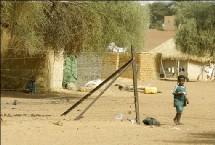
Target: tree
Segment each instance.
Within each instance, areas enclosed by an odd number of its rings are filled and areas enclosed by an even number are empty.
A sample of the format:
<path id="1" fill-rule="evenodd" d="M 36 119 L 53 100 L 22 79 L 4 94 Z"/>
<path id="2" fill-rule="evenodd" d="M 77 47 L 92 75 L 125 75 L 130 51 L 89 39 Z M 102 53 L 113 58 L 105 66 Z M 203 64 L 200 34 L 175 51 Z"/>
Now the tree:
<path id="1" fill-rule="evenodd" d="M 78 1 L 65 1 L 67 2 L 55 1 L 33 2 L 27 1 L 6 1 L 2 3 L 4 7 L 1 15 L 4 17 L 1 24 L 7 24 L 10 26 L 1 30 L 6 30 L 11 33 L 10 44 L 8 47 L 13 48 L 19 48 L 26 49 L 31 54 L 35 54 L 41 50 L 45 50 L 49 49 L 56 50 L 66 50 L 72 53 L 83 51 L 104 51 L 110 42 L 116 42 L 117 45 L 123 47 L 130 47 L 131 44 L 135 44 L 136 48 L 140 50 L 144 43 L 144 33 L 147 27 L 148 21 L 148 10 L 147 6 L 143 6 L 136 2 L 122 2 L 112 1 L 108 2 Z"/>
<path id="2" fill-rule="evenodd" d="M 190 54 L 200 56 L 215 56 L 215 24 L 215 7 L 214 3 L 206 2 L 178 2 L 175 7 L 176 13 L 176 24 L 178 27 L 178 29 L 176 33 L 176 38 L 175 36 L 177 48 L 188 54 Z"/>
<path id="3" fill-rule="evenodd" d="M 1 14 L 2 18 L 1 23 L 1 35 L 3 31 L 8 31 L 9 34 L 10 32 L 10 39 L 8 44 L 7 48 L 20 48 L 28 50 L 28 52 L 34 54 L 36 50 L 44 49 L 44 45 L 43 36 L 42 32 L 44 32 L 44 28 L 48 25 L 48 22 L 43 12 L 46 3 L 39 2 L 35 3 L 30 2 L 12 1 L 3 1 L 5 2 L 1 2 L 2 9 L 1 10 Z M 5 39 L 1 38 L 3 43 L 4 43 Z"/>
<path id="4" fill-rule="evenodd" d="M 153 29 L 162 29 L 162 25 L 164 22 L 164 16 L 172 16 L 174 13 L 174 9 L 173 9 L 175 2 L 169 2 L 171 3 L 163 2 L 155 2 L 151 4 L 149 4 L 150 12 L 151 12 L 150 21 L 150 28 Z"/>

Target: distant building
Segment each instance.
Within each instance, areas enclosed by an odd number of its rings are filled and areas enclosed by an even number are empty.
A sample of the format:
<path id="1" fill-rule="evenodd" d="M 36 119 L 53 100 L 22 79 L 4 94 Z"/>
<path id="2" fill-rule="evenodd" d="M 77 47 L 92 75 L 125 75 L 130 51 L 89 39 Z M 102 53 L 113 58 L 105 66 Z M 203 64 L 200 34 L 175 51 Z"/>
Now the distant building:
<path id="1" fill-rule="evenodd" d="M 160 70 L 161 78 L 177 78 L 178 75 L 184 75 L 188 78 L 193 81 L 198 80 L 206 80 L 206 78 L 208 67 L 207 65 L 209 60 L 210 60 L 214 61 L 215 59 L 214 57 L 199 57 L 192 55 L 185 54 L 176 48 L 176 44 L 174 39 L 172 38 L 153 49 L 150 51 L 149 52 L 153 53 L 157 53 L 161 54 L 161 58 L 160 63 L 161 65 Z M 183 68 L 183 70 L 181 69 L 179 68 Z"/>
<path id="2" fill-rule="evenodd" d="M 172 31 L 176 30 L 175 21 L 175 16 L 164 16 L 164 30 L 167 31 Z"/>

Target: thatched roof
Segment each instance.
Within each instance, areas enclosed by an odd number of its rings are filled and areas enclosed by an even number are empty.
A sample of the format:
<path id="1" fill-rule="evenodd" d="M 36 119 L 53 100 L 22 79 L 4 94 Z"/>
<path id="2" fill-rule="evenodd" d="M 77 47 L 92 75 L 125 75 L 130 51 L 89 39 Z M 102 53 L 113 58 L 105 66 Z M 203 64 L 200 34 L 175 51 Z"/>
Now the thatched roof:
<path id="1" fill-rule="evenodd" d="M 214 60 L 213 59 L 215 58 L 203 57 L 199 57 L 191 55 L 185 54 L 179 50 L 176 49 L 176 45 L 173 38 L 171 39 L 170 39 L 163 43 L 157 47 L 151 50 L 150 52 L 155 53 L 162 53 L 162 59 L 165 60 L 192 60 L 200 62 L 206 62 L 210 59 Z"/>

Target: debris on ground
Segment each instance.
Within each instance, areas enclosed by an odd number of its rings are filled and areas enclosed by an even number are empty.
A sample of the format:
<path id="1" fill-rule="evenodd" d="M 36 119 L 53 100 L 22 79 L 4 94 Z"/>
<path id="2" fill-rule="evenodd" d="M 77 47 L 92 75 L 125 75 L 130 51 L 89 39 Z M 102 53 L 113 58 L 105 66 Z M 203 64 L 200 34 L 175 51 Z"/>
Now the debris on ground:
<path id="1" fill-rule="evenodd" d="M 71 90 L 77 90 L 77 88 L 76 84 L 75 84 L 71 82 L 70 82 L 66 84 L 66 89 Z"/>
<path id="2" fill-rule="evenodd" d="M 63 123 L 60 121 L 53 123 L 54 125 L 63 126 Z"/>
<path id="3" fill-rule="evenodd" d="M 88 92 L 91 91 L 103 82 L 101 79 L 95 79 L 97 80 L 92 80 L 84 84 L 83 86 L 79 87 L 78 91 L 84 92 Z"/>
<path id="4" fill-rule="evenodd" d="M 115 86 L 118 86 L 119 90 L 122 91 L 133 91 L 134 90 L 134 86 L 132 85 L 127 85 L 115 84 Z M 148 86 L 137 86 L 137 89 L 142 90 L 146 89 L 144 88 Z"/>
<path id="5" fill-rule="evenodd" d="M 131 122 L 132 126 L 134 124 L 136 124 L 136 120 L 134 119 L 126 119 Z"/>
<path id="6" fill-rule="evenodd" d="M 123 119 L 123 114 L 117 114 L 115 118 L 117 120 L 122 121 Z"/>
<path id="7" fill-rule="evenodd" d="M 171 130 L 182 130 L 180 128 L 174 127 L 175 128 L 171 128 Z"/>
<path id="8" fill-rule="evenodd" d="M 160 126 L 160 122 L 154 118 L 150 117 L 148 117 L 144 119 L 143 122 L 145 125 L 151 125 Z"/>
<path id="9" fill-rule="evenodd" d="M 17 100 L 14 100 L 13 105 L 17 105 Z"/>
<path id="10" fill-rule="evenodd" d="M 137 86 L 137 90 L 140 91 L 144 92 L 146 94 L 154 94 L 161 93 L 163 92 L 159 91 L 157 87 L 151 87 L 151 84 L 150 84 L 146 86 Z M 119 90 L 122 91 L 133 91 L 134 90 L 134 86 L 132 85 L 127 85 L 115 84 L 115 86 L 118 86 Z"/>

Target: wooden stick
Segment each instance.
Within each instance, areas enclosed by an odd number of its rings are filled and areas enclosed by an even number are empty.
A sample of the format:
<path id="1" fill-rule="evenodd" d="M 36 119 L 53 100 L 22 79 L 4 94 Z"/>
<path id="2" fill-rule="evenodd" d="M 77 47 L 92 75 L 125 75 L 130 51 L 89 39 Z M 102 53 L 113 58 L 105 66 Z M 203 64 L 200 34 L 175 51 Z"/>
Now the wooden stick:
<path id="1" fill-rule="evenodd" d="M 133 63 L 132 61 L 133 78 L 134 93 L 135 108 L 136 116 L 136 120 L 137 124 L 140 124 L 139 111 L 139 102 L 138 98 L 137 83 L 136 64 L 135 51 L 131 45 L 131 51 Z"/>
<path id="2" fill-rule="evenodd" d="M 73 120 L 79 120 L 88 109 L 96 102 L 107 89 L 112 85 L 123 72 L 131 65 L 133 61 L 128 61 L 131 62 L 127 64 L 127 66 L 121 69 L 120 70 L 119 74 L 117 74 L 105 88 L 97 97 L 93 99 L 93 100 L 81 113 Z"/>
<path id="3" fill-rule="evenodd" d="M 125 64 L 119 69 L 116 71 L 110 76 L 95 88 L 83 97 L 72 106 L 66 111 L 62 114 L 60 115 L 62 116 L 67 114 L 75 108 L 86 99 L 97 90 L 100 88 L 111 79 L 118 74 L 121 70 L 122 69 L 124 69 L 128 64 L 132 62 L 132 60 L 129 61 Z"/>
<path id="4" fill-rule="evenodd" d="M 164 78 L 166 79 L 166 75 L 163 65 L 162 59 L 161 57 L 161 62 L 162 70 L 164 74 Z"/>

